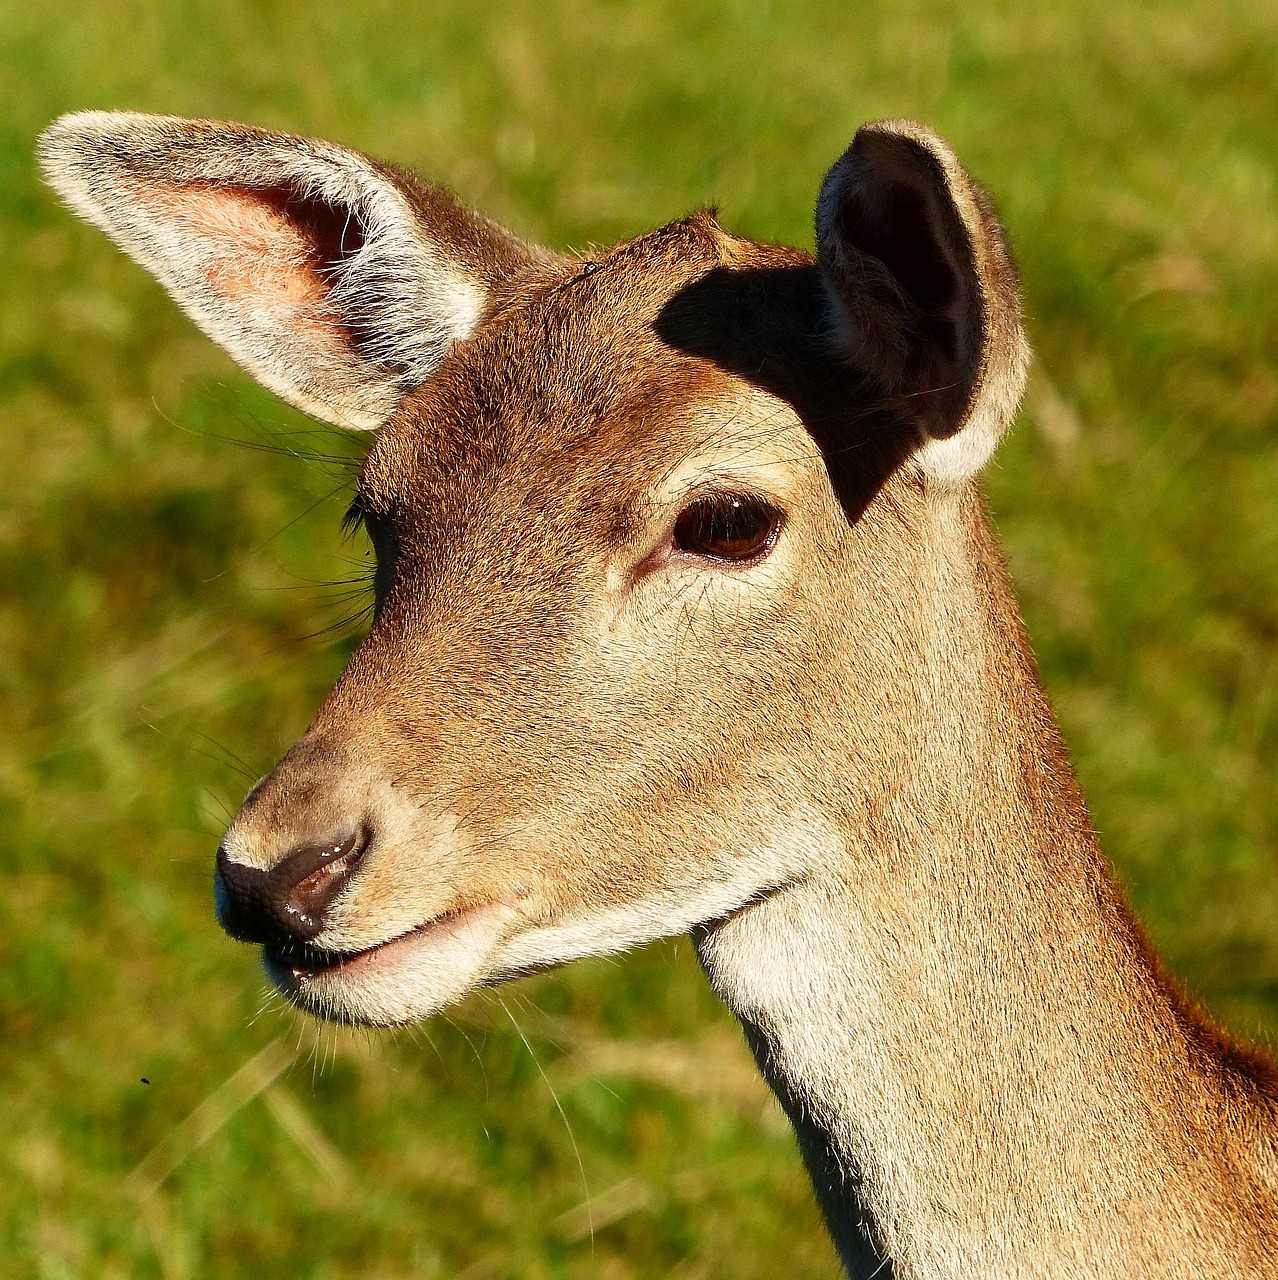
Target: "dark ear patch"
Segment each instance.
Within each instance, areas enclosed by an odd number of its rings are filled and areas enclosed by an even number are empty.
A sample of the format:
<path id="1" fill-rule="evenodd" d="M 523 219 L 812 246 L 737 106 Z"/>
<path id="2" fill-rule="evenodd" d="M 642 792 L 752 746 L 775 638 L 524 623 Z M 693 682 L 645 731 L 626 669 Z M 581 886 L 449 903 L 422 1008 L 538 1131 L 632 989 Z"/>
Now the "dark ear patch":
<path id="1" fill-rule="evenodd" d="M 1019 293 L 1002 232 L 987 202 L 940 139 L 918 126 L 890 121 L 864 127 L 824 181 L 817 209 L 818 258 L 835 311 L 838 344 L 846 357 L 920 433 L 923 442 L 948 442 L 988 410 L 1002 421 L 983 421 L 987 437 L 980 450 L 949 450 L 950 455 L 964 454 L 958 470 L 967 473 L 979 453 L 982 462 L 1016 407 L 1026 356 L 1019 320 Z"/>
<path id="2" fill-rule="evenodd" d="M 926 195 L 907 181 L 883 185 L 865 205 L 849 199 L 838 208 L 839 232 L 845 244 L 863 257 L 879 261 L 900 293 L 899 302 L 910 307 L 921 322 L 927 325 L 952 359 L 957 353 L 957 342 L 949 312 L 958 297 L 959 283 L 953 266 L 939 244 L 925 211 Z"/>

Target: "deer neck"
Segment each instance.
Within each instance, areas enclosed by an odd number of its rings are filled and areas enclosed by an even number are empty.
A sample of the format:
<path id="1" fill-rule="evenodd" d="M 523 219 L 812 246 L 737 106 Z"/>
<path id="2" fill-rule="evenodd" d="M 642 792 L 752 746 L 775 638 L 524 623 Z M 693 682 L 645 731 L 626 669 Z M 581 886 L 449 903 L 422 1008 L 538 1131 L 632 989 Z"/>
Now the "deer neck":
<path id="1" fill-rule="evenodd" d="M 939 574 L 947 603 L 929 643 L 919 645 L 913 705 L 926 707 L 905 756 L 893 762 L 894 789 L 870 800 L 850 794 L 851 760 L 814 796 L 806 836 L 815 852 L 813 872 L 698 933 L 697 946 L 711 983 L 743 1023 L 756 1059 L 792 1121 L 841 1257 L 852 1276 L 906 1277 L 1180 1275 L 1186 1258 L 1234 1275 L 1222 1262 L 1274 1208 L 1272 1103 L 1223 1065 L 1160 978 L 1099 851 L 1032 666 L 992 543 L 968 521 Z"/>

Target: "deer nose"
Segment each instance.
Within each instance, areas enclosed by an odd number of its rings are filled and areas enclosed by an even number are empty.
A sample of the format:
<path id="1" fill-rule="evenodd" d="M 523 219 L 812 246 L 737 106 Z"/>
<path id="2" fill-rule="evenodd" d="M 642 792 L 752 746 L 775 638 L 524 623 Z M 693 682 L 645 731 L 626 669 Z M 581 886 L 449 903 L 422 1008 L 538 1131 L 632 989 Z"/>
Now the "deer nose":
<path id="1" fill-rule="evenodd" d="M 362 829 L 299 845 L 267 871 L 232 860 L 222 846 L 217 855 L 218 917 L 224 929 L 237 940 L 277 946 L 310 941 L 323 930 L 326 912 L 358 868 L 370 841 L 366 830 Z"/>

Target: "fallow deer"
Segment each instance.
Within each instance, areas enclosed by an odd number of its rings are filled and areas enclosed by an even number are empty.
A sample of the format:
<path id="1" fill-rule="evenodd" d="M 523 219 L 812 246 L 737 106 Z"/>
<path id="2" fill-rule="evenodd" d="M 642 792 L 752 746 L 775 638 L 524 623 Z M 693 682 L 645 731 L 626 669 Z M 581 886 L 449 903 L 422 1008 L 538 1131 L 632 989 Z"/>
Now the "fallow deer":
<path id="1" fill-rule="evenodd" d="M 1017 409 L 1027 366 L 1016 273 L 993 208 L 941 138 L 910 122 L 866 124 L 826 178 L 816 207 L 817 255 L 736 238 L 703 211 L 585 260 L 532 247 L 418 178 L 340 147 L 231 124 L 88 112 L 63 118 L 44 136 L 40 156 L 54 189 L 159 279 L 198 325 L 283 399 L 330 423 L 374 432 L 352 509 L 377 551 L 372 628 L 306 734 L 251 792 L 217 852 L 217 914 L 232 936 L 262 945 L 271 980 L 294 1003 L 325 1018 L 383 1025 L 422 1019 L 480 985 L 686 930 L 793 1124 L 838 1250 L 849 1274 L 869 1278 L 1278 1276 L 1278 1081 L 1260 1050 L 1228 1040 L 1163 974 L 1102 856 L 1041 685 L 976 479 Z"/>

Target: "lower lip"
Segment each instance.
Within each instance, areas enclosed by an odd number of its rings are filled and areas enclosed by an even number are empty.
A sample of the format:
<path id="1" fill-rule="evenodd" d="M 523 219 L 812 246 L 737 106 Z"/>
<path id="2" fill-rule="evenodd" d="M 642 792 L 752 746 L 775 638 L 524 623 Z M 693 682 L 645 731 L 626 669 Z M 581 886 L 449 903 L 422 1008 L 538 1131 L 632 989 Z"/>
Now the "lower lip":
<path id="1" fill-rule="evenodd" d="M 329 962 L 305 962 L 271 952 L 264 952 L 264 959 L 270 978 L 288 995 L 299 993 L 313 980 L 337 977 L 360 977 L 372 971 L 390 966 L 413 950 L 453 932 L 458 926 L 475 921 L 489 907 L 480 906 L 440 916 L 406 933 L 363 950 L 347 954 L 335 955 Z"/>

